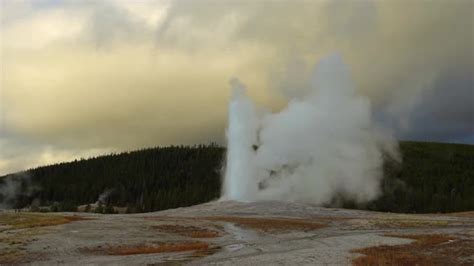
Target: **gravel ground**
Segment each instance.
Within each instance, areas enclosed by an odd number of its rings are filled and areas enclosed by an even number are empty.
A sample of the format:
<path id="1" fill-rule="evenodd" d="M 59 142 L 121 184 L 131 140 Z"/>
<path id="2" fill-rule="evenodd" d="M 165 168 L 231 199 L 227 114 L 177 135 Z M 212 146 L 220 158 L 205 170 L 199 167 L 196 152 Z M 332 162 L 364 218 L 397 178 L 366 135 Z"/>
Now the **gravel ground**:
<path id="1" fill-rule="evenodd" d="M 352 259 L 361 255 L 350 250 L 379 245 L 398 245 L 410 243 L 410 239 L 384 236 L 388 234 L 445 234 L 474 241 L 474 215 L 417 215 L 382 213 L 319 207 L 306 204 L 277 202 L 268 201 L 264 202 L 246 203 L 227 201 L 217 201 L 196 206 L 143 214 L 111 215 L 61 213 L 56 215 L 78 215 L 92 219 L 72 222 L 67 224 L 44 227 L 39 233 L 32 236 L 23 247 L 22 256 L 14 262 L 44 265 L 61 264 L 75 265 L 96 264 L 104 265 L 109 264 L 137 265 L 146 264 L 188 264 L 199 265 L 203 264 L 220 265 L 236 264 L 243 265 L 318 265 L 351 264 Z M 209 248 L 203 252 L 193 251 L 171 252 L 129 255 L 113 255 L 106 253 L 109 247 L 156 245 L 167 243 L 188 243 L 191 242 L 207 243 Z M 218 237 L 193 237 L 188 231 L 197 231 L 218 233 Z M 322 226 L 316 229 L 298 228 L 302 222 L 307 223 L 316 223 Z M 6 231 L 0 234 L 20 235 L 21 230 Z M 466 262 L 474 261 L 473 257 L 465 257 Z M 286 223 L 296 226 L 285 228 Z"/>

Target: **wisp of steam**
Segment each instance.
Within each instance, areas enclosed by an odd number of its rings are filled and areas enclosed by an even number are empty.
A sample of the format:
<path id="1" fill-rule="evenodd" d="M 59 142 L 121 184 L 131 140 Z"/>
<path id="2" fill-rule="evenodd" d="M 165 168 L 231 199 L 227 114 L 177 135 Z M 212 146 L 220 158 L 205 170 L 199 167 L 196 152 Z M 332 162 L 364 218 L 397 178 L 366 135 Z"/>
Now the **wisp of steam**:
<path id="1" fill-rule="evenodd" d="M 223 193 L 223 199 L 244 201 L 271 200 L 298 201 L 320 204 L 330 203 L 339 195 L 357 202 L 364 202 L 375 198 L 379 192 L 380 180 L 383 174 L 383 154 L 396 155 L 396 142 L 387 134 L 373 125 L 369 98 L 356 94 L 347 66 L 339 55 L 335 54 L 323 58 L 316 67 L 308 86 L 308 92 L 304 97 L 291 99 L 285 109 L 276 113 L 267 112 L 255 106 L 245 93 L 245 87 L 237 80 L 232 80 L 233 93 L 229 108 L 229 114 L 227 156 Z"/>

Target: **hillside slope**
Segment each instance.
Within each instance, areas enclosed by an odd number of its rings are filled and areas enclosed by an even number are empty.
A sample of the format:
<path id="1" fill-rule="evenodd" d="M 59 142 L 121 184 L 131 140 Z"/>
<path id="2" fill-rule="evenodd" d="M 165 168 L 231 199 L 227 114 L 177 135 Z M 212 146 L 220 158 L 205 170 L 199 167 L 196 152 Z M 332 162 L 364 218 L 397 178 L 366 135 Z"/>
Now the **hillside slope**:
<path id="1" fill-rule="evenodd" d="M 0 177 L 0 205 L 7 205 L 19 208 L 32 205 L 53 206 L 54 210 L 72 211 L 80 204 L 95 203 L 100 197 L 104 205 L 103 211 L 112 210 L 106 206 L 124 206 L 131 212 L 145 212 L 192 205 L 209 201 L 220 197 L 221 173 L 225 152 L 224 148 L 214 145 L 202 146 L 189 147 L 179 146 L 155 148 L 109 155 L 77 161 L 41 167 L 23 172 Z M 360 207 L 349 200 L 336 200 L 341 207 L 397 212 L 442 212 L 474 210 L 474 146 L 470 145 L 412 142 L 400 142 L 400 149 L 403 159 L 402 163 L 386 160 L 384 168 L 385 175 L 382 182 L 382 194 L 378 199 Z M 17 190 L 12 191 L 11 186 Z"/>

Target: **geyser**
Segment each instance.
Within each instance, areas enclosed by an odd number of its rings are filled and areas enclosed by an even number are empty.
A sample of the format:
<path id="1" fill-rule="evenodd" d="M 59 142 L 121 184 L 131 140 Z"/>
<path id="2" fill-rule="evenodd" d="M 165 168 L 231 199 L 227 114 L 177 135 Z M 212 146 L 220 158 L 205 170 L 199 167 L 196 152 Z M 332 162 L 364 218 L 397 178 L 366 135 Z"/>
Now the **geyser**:
<path id="1" fill-rule="evenodd" d="M 362 202 L 373 199 L 378 195 L 380 180 L 382 176 L 383 153 L 394 155 L 396 143 L 390 136 L 382 134 L 372 123 L 369 99 L 356 93 L 351 80 L 349 70 L 339 55 L 332 55 L 325 58 L 317 65 L 308 85 L 308 92 L 304 97 L 291 99 L 285 109 L 277 113 L 266 112 L 257 108 L 245 93 L 245 87 L 237 80 L 232 80 L 233 93 L 229 108 L 229 121 L 227 133 L 228 146 L 223 198 L 242 201 L 273 200 L 300 201 L 321 204 L 333 201 L 340 195 L 357 202 Z"/>

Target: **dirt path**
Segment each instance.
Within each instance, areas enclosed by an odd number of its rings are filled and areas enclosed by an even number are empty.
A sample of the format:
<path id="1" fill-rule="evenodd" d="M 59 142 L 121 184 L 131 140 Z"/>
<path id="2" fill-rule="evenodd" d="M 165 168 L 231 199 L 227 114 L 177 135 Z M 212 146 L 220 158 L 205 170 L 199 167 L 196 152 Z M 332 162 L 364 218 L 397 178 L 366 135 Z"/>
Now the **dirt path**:
<path id="1" fill-rule="evenodd" d="M 474 242 L 474 215 L 415 215 L 380 213 L 362 211 L 324 208 L 303 204 L 275 202 L 242 203 L 234 202 L 212 202 L 187 208 L 181 208 L 153 213 L 126 215 L 108 215 L 82 214 L 87 220 L 76 219 L 71 222 L 57 225 L 41 227 L 33 232 L 31 228 L 14 228 L 3 225 L 0 231 L 0 245 L 10 246 L 9 240 L 13 238 L 24 239 L 24 243 L 14 247 L 22 249 L 10 256 L 4 257 L 3 263 L 66 264 L 146 264 L 169 263 L 210 264 L 224 265 L 229 264 L 249 265 L 278 264 L 308 265 L 323 264 L 351 264 L 353 259 L 364 255 L 353 251 L 357 249 L 384 245 L 397 247 L 407 245 L 416 241 L 399 235 L 445 235 L 451 238 L 434 246 L 439 254 L 439 248 L 456 249 L 460 252 L 449 251 L 454 257 L 445 257 L 459 263 L 474 264 L 474 257 L 469 251 Z M 75 214 L 69 213 L 53 214 L 63 216 L 70 216 Z M 451 246 L 456 241 L 462 241 L 463 245 Z M 420 248 L 424 254 L 431 251 Z"/>

